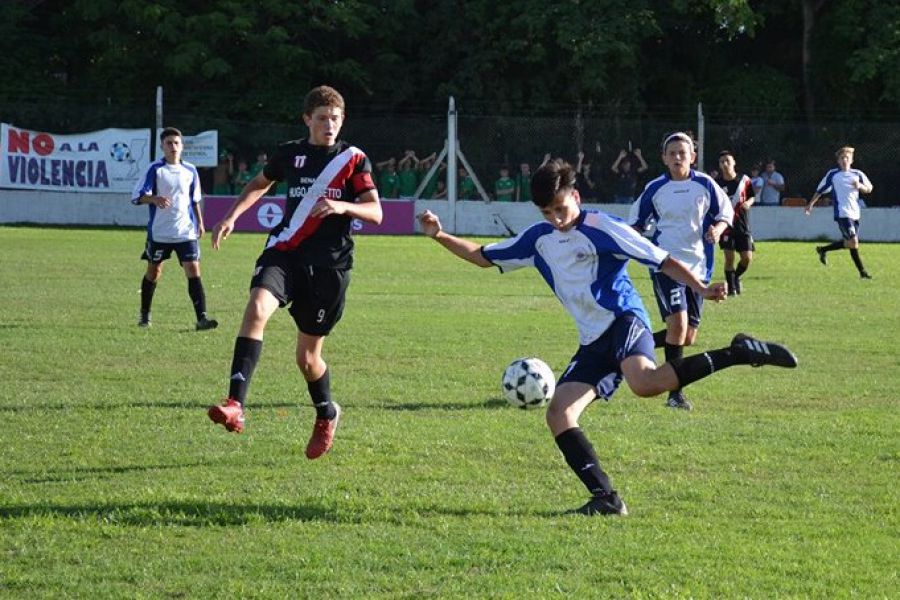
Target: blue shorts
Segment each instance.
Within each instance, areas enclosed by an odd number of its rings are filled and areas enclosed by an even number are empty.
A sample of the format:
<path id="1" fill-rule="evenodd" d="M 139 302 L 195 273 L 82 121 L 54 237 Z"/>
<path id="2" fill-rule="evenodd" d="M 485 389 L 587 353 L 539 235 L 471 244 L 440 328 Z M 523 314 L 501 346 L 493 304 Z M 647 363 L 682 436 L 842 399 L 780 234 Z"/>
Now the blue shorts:
<path id="1" fill-rule="evenodd" d="M 836 220 L 843 239 L 848 240 L 858 236 L 859 226 L 859 221 L 848 218 L 840 218 Z"/>
<path id="2" fill-rule="evenodd" d="M 646 357 L 655 364 L 653 336 L 643 321 L 632 313 L 625 313 L 617 318 L 606 332 L 590 344 L 580 346 L 559 380 L 558 385 L 569 382 L 585 383 L 594 387 L 598 396 L 606 400 L 610 399 L 622 381 L 621 362 L 631 356 L 639 355 Z"/>
<path id="3" fill-rule="evenodd" d="M 200 250 L 198 240 L 193 240 L 174 243 L 166 243 L 147 240 L 146 246 L 140 258 L 154 264 L 158 264 L 170 258 L 173 251 L 176 253 L 180 263 L 191 262 L 196 262 L 200 260 Z"/>
<path id="4" fill-rule="evenodd" d="M 681 312 L 687 312 L 689 326 L 695 329 L 699 327 L 701 321 L 704 297 L 687 286 L 674 280 L 661 272 L 651 272 L 655 295 L 661 316 L 664 321 L 670 315 Z"/>

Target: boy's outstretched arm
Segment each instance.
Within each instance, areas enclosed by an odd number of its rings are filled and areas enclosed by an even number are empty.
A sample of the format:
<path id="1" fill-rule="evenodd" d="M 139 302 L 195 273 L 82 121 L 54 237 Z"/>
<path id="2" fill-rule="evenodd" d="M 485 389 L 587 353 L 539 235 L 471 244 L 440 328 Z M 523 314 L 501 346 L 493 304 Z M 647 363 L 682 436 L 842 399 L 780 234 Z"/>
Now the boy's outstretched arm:
<path id="1" fill-rule="evenodd" d="M 427 210 L 417 216 L 424 234 L 438 242 L 453 254 L 471 263 L 481 267 L 490 267 L 494 265 L 481 254 L 481 245 L 471 241 L 456 237 L 443 231 L 438 215 Z"/>

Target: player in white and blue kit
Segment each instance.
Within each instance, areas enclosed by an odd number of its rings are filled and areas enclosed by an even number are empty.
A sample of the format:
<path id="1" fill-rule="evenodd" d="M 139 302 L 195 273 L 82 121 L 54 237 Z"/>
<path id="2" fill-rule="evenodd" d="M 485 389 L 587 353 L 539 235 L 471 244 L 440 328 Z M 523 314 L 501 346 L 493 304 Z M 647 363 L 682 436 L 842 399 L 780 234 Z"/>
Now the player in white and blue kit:
<path id="1" fill-rule="evenodd" d="M 662 143 L 662 159 L 667 168 L 667 172 L 649 183 L 632 207 L 631 223 L 639 231 L 644 231 L 651 220 L 655 222 L 656 230 L 652 239 L 655 244 L 686 265 L 694 276 L 704 283 L 709 282 L 713 271 L 715 245 L 724 230 L 731 225 L 734 212 L 731 202 L 725 193 L 708 175 L 693 170 L 691 166 L 696 159 L 693 140 L 687 133 L 677 132 L 667 136 Z M 664 272 L 651 271 L 657 303 L 667 329 L 654 334 L 655 347 L 664 347 L 667 361 L 683 356 L 683 347 L 694 343 L 701 320 L 703 305 L 703 296 L 681 281 L 677 281 Z M 668 407 L 690 410 L 692 406 L 680 390 L 670 392 L 667 402 Z"/>
<path id="2" fill-rule="evenodd" d="M 533 200 L 547 220 L 534 224 L 511 239 L 483 246 L 444 232 L 437 216 L 427 210 L 418 216 L 423 232 L 457 256 L 480 267 L 498 266 L 503 273 L 523 267 L 535 267 L 577 324 L 580 346 L 559 380 L 545 419 L 565 460 L 592 495 L 591 500 L 575 512 L 586 515 L 605 514 L 627 514 L 627 509 L 603 470 L 594 449 L 578 425 L 579 416 L 597 396 L 609 401 L 623 378 L 637 396 L 651 396 L 689 384 L 722 369 L 739 364 L 767 364 L 793 368 L 798 363 L 785 347 L 737 334 L 729 347 L 656 365 L 648 316 L 625 268 L 631 258 L 684 283 L 704 298 L 721 301 L 726 295 L 726 284 L 705 285 L 686 265 L 638 234 L 624 221 L 601 212 L 582 210 L 573 167 L 557 159 L 544 165 L 534 174 L 531 184 Z"/>
<path id="3" fill-rule="evenodd" d="M 136 205 L 149 205 L 146 246 L 141 258 L 147 261 L 147 268 L 141 284 L 141 308 L 139 326 L 149 327 L 151 323 L 151 305 L 157 283 L 162 274 L 163 262 L 175 252 L 184 270 L 188 284 L 188 292 L 195 311 L 197 330 L 214 329 L 218 324 L 216 320 L 209 318 L 206 312 L 206 300 L 200 272 L 200 251 L 198 241 L 205 231 L 202 213 L 199 206 L 201 194 L 199 177 L 195 166 L 182 160 L 183 138 L 180 130 L 170 127 L 162 130 L 160 137 L 164 158 L 151 163 L 136 184 L 132 196 L 132 203 Z"/>
<path id="4" fill-rule="evenodd" d="M 822 195 L 832 194 L 834 199 L 834 219 L 838 224 L 843 240 L 823 246 L 815 247 L 821 263 L 827 265 L 826 253 L 835 250 L 848 249 L 861 278 L 871 279 L 862 262 L 858 252 L 859 244 L 858 236 L 860 216 L 859 195 L 871 193 L 873 186 L 866 175 L 861 170 L 851 168 L 853 162 L 855 149 L 846 145 L 836 152 L 838 167 L 829 170 L 818 186 L 816 191 L 806 208 L 806 215 L 810 214 L 812 208 Z"/>

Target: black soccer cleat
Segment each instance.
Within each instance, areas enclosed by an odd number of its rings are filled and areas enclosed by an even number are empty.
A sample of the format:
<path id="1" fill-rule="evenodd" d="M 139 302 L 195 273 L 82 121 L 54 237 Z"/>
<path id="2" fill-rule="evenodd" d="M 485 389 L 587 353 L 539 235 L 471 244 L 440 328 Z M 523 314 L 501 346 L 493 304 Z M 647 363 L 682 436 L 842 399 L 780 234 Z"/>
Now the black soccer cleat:
<path id="1" fill-rule="evenodd" d="M 822 264 L 827 266 L 827 261 L 826 252 L 824 248 L 825 247 L 817 246 L 816 249 L 817 255 L 818 253 L 819 260 Z"/>
<path id="2" fill-rule="evenodd" d="M 595 495 L 585 504 L 579 508 L 569 512 L 568 514 L 578 514 L 586 516 L 607 515 L 612 515 L 627 516 L 628 512 L 625 504 L 614 490 L 607 494 Z"/>
<path id="3" fill-rule="evenodd" d="M 764 342 L 742 333 L 737 333 L 731 341 L 731 350 L 735 353 L 742 363 L 757 367 L 765 365 L 769 365 L 787 368 L 796 368 L 798 364 L 796 356 L 784 346 L 773 342 Z"/>
<path id="4" fill-rule="evenodd" d="M 860 272 L 860 278 L 863 279 L 868 279 L 870 280 L 874 278 L 866 271 L 864 270 Z"/>
<path id="5" fill-rule="evenodd" d="M 682 391 L 674 391 L 669 394 L 666 404 L 666 406 L 670 408 L 691 411 L 693 407 L 691 402 L 687 400 Z"/>
<path id="6" fill-rule="evenodd" d="M 196 324 L 196 331 L 210 330 L 218 327 L 218 321 L 214 319 L 209 319 L 204 313 Z"/>
<path id="7" fill-rule="evenodd" d="M 139 319 L 138 326 L 144 328 L 149 328 L 151 325 L 151 318 L 150 313 L 141 313 Z"/>
<path id="8" fill-rule="evenodd" d="M 736 295 L 741 295 L 742 293 L 742 283 L 740 278 L 736 275 L 734 279 L 734 290 Z"/>

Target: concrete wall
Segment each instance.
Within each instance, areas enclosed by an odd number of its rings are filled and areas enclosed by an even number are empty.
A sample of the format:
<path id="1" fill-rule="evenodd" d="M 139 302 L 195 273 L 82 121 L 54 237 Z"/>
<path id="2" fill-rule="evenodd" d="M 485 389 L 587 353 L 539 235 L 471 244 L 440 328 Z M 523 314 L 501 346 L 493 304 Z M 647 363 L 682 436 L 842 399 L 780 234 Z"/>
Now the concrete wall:
<path id="1" fill-rule="evenodd" d="M 147 208 L 132 205 L 127 195 L 5 190 L 0 190 L 0 223 L 27 223 L 63 225 L 111 225 L 144 227 L 147 219 Z M 802 208 L 780 207 L 754 207 L 751 214 L 751 222 L 755 239 L 788 239 L 807 240 L 823 238 L 836 239 L 839 235 L 830 207 L 816 208 L 811 216 L 805 216 Z M 516 232 L 542 218 L 538 209 L 529 203 L 484 203 L 480 201 L 462 201 L 456 203 L 456 232 L 467 235 L 496 236 L 508 234 L 503 221 Z M 861 222 L 861 240 L 866 241 L 900 242 L 900 207 L 894 208 L 868 208 L 863 210 Z M 448 229 L 452 222 L 447 201 L 421 200 L 416 202 L 416 214 L 427 208 L 438 214 Z M 625 218 L 630 207 L 626 205 L 587 205 Z"/>

